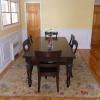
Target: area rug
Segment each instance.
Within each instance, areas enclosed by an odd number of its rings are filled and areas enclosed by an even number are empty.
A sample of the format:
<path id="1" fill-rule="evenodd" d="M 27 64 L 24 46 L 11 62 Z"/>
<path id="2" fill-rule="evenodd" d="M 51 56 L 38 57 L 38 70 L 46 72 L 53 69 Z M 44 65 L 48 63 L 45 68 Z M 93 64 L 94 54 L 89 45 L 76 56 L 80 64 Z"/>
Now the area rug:
<path id="1" fill-rule="evenodd" d="M 66 71 L 65 66 L 60 66 L 60 70 L 59 77 L 60 77 L 59 90 L 60 90 L 58 94 L 57 91 L 56 86 L 56 82 L 55 78 L 51 77 L 47 77 L 47 79 L 43 78 L 42 77 L 41 84 L 41 92 L 39 93 L 37 92 L 38 84 L 37 78 L 38 80 L 37 71 L 37 67 L 35 66 L 33 67 L 32 78 L 32 87 L 28 87 L 27 81 L 26 64 L 23 57 L 22 56 L 18 58 L 8 71 L 5 73 L 3 77 L 0 81 L 0 96 L 24 96 L 41 97 L 100 97 L 100 86 L 96 81 L 88 66 L 85 63 L 81 57 L 79 53 L 77 53 L 76 58 L 73 63 L 73 78 L 71 78 L 71 84 L 69 88 L 67 88 L 66 81 Z"/>

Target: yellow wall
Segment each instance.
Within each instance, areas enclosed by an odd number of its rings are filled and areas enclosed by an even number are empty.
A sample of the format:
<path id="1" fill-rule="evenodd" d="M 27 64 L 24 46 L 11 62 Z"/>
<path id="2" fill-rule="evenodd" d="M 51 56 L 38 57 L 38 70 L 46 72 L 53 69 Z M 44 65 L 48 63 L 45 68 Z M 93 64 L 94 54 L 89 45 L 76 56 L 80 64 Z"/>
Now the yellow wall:
<path id="1" fill-rule="evenodd" d="M 84 28 L 88 29 L 89 27 L 89 30 L 92 26 L 93 9 L 94 7 L 94 0 L 41 0 L 41 9 L 42 7 L 41 11 L 42 23 L 44 29 L 50 29 L 54 28 L 52 29 L 58 28 L 56 29 L 72 28 Z M 24 0 L 19 0 L 20 2 L 20 16 L 21 24 L 21 28 L 24 28 L 25 26 L 25 21 L 24 19 L 25 15 L 24 11 L 25 13 L 24 4 Z M 1 30 L 1 24 L 0 27 L 0 36 L 17 31 L 20 29 L 20 26 L 17 26 L 4 31 Z"/>
<path id="2" fill-rule="evenodd" d="M 94 7 L 94 0 L 43 0 L 42 3 L 42 13 L 43 17 L 42 15 L 43 21 L 42 20 L 43 24 L 43 28 L 47 29 L 58 28 L 58 29 L 61 28 L 59 29 L 64 28 L 62 29 L 67 28 L 91 28 L 92 24 L 93 11 Z"/>
<path id="3" fill-rule="evenodd" d="M 21 24 L 21 28 L 24 28 L 25 26 L 25 19 L 24 16 L 25 18 L 25 14 L 24 11 L 25 13 L 24 4 L 24 0 L 20 0 L 20 16 Z"/>

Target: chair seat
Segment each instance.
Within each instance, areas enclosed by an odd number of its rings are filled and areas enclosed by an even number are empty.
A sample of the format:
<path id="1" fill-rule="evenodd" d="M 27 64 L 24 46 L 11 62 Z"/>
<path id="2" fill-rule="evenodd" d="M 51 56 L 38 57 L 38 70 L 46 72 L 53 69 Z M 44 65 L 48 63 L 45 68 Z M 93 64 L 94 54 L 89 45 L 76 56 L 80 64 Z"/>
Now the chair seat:
<path id="1" fill-rule="evenodd" d="M 54 61 L 42 61 L 39 63 L 44 64 L 54 64 L 58 62 Z"/>
<path id="2" fill-rule="evenodd" d="M 57 72 L 57 68 L 44 68 L 46 67 L 42 68 L 42 67 L 38 70 L 40 70 L 40 72 L 46 73 L 51 72 L 49 73 L 53 73 Z"/>

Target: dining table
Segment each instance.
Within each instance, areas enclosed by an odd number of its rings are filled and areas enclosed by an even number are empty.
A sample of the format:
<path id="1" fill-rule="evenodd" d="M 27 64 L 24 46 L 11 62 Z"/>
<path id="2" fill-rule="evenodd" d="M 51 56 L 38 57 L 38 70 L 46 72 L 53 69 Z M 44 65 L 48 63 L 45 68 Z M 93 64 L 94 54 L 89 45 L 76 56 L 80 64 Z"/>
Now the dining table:
<path id="1" fill-rule="evenodd" d="M 28 86 L 31 87 L 32 85 L 32 71 L 34 66 L 37 65 L 37 60 L 35 56 L 35 51 L 52 51 L 61 50 L 62 52 L 61 57 L 59 61 L 60 66 L 61 65 L 65 65 L 66 69 L 66 79 L 65 81 L 68 88 L 70 85 L 70 81 L 72 70 L 73 61 L 75 57 L 75 56 L 72 49 L 71 48 L 68 43 L 67 39 L 64 37 L 57 37 L 56 39 L 52 39 L 52 46 L 50 49 L 48 46 L 48 39 L 47 39 L 44 37 L 40 37 L 35 40 L 34 41 L 31 45 L 29 50 L 26 52 L 25 51 L 23 57 L 25 58 L 26 66 L 27 74 L 28 82 Z"/>

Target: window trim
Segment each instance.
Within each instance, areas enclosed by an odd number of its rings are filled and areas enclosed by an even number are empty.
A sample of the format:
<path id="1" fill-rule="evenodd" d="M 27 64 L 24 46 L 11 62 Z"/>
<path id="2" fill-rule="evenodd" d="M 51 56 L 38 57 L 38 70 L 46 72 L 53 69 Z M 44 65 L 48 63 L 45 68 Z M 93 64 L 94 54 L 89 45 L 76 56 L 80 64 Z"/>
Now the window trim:
<path id="1" fill-rule="evenodd" d="M 1 23 L 0 22 L 1 26 L 2 31 L 3 30 L 7 30 L 7 29 L 15 27 L 20 25 L 20 21 L 19 8 L 19 0 L 7 0 L 10 2 L 15 2 L 17 3 L 17 11 L 15 12 L 3 12 L 4 13 L 8 13 L 12 14 L 13 13 L 17 13 L 18 18 L 18 22 L 14 23 L 12 23 L 12 17 L 11 20 L 11 24 L 3 25 L 3 23 L 2 13 L 1 0 L 0 1 L 0 13 L 1 19 L 0 17 Z M 10 7 L 11 7 L 11 3 L 10 3 Z M 9 8 L 9 7 L 8 6 L 8 8 Z M 10 8 L 10 10 L 11 10 L 11 9 Z M 11 15 L 10 14 L 10 16 L 11 16 Z"/>

